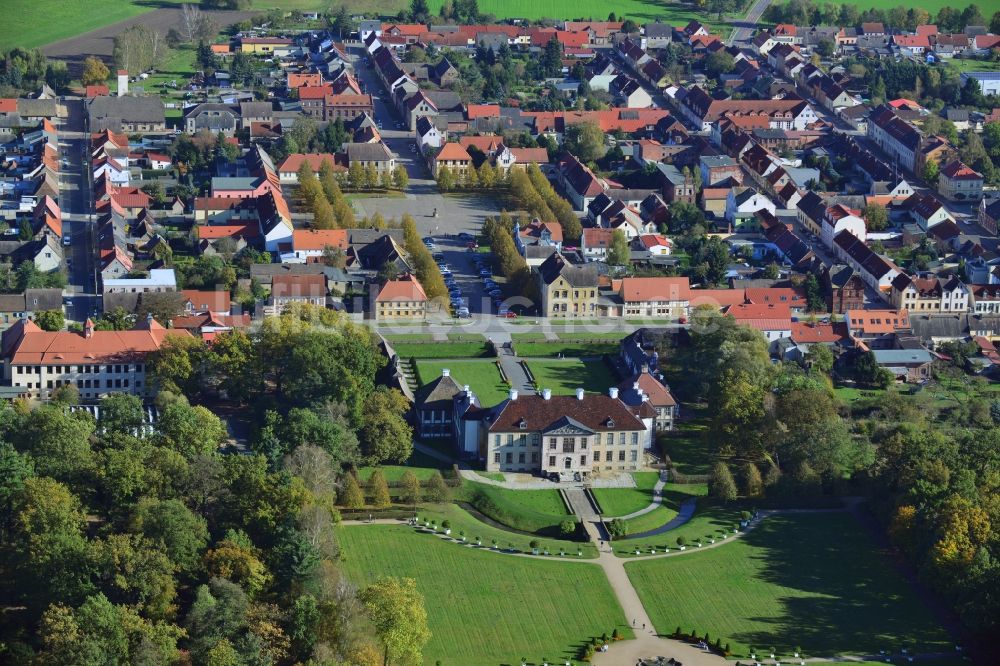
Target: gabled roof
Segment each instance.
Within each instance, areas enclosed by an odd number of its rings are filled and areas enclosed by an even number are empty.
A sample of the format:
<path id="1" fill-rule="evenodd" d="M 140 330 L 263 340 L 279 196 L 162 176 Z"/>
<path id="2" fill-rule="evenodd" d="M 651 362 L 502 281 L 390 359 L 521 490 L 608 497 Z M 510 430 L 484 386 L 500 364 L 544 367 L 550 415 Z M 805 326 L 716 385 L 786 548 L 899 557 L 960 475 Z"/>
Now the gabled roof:
<path id="1" fill-rule="evenodd" d="M 414 302 L 423 302 L 427 300 L 426 294 L 424 290 L 417 279 L 411 275 L 407 275 L 397 280 L 390 280 L 385 283 L 376 298 L 376 302 L 391 302 L 395 301 Z"/>
<path id="2" fill-rule="evenodd" d="M 448 142 L 442 146 L 435 159 L 438 161 L 452 161 L 471 162 L 472 159 L 464 145 L 453 142 Z"/>
<path id="3" fill-rule="evenodd" d="M 337 248 L 346 250 L 349 246 L 346 230 L 342 229 L 321 230 L 309 229 L 295 229 L 293 233 L 292 246 L 294 250 L 323 250 L 327 247 Z"/>
<path id="4" fill-rule="evenodd" d="M 621 280 L 620 294 L 624 302 L 679 301 L 687 301 L 690 297 L 690 287 L 688 278 L 654 277 L 650 278 L 625 278 Z"/>
<path id="5" fill-rule="evenodd" d="M 562 255 L 557 252 L 549 256 L 538 268 L 538 272 L 544 284 L 552 284 L 557 278 L 561 277 L 574 287 L 591 287 L 596 288 L 598 284 L 598 276 L 595 268 L 591 266 L 576 266 L 569 263 Z"/>
<path id="6" fill-rule="evenodd" d="M 645 431 L 645 426 L 622 401 L 605 395 L 587 394 L 581 399 L 571 396 L 552 396 L 548 399 L 536 394 L 520 396 L 515 400 L 507 400 L 500 405 L 489 428 L 490 432 L 521 430 L 522 422 L 526 430 L 546 432 L 569 422 L 594 432 L 623 431 Z"/>

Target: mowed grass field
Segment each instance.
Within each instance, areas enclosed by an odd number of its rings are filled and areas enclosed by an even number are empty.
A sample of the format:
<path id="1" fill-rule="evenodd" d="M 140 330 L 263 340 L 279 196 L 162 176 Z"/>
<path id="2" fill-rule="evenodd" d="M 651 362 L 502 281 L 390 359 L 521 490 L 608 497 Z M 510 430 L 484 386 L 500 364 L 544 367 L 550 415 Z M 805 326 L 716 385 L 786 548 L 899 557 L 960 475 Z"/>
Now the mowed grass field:
<path id="1" fill-rule="evenodd" d="M 416 364 L 422 383 L 429 383 L 441 376 L 441 370 L 446 368 L 450 370 L 450 375 L 461 386 L 468 384 L 473 392 L 477 395 L 482 405 L 493 406 L 505 399 L 509 393 L 507 385 L 502 381 L 500 373 L 493 358 L 481 360 L 453 360 L 447 361 L 433 360 L 417 360 Z"/>
<path id="2" fill-rule="evenodd" d="M 751 645 L 763 650 L 774 646 L 782 656 L 789 656 L 796 646 L 803 648 L 805 655 L 822 657 L 846 654 L 876 654 L 883 649 L 898 652 L 902 647 L 918 654 L 951 650 L 950 639 L 906 582 L 890 565 L 850 513 L 771 516 L 743 537 L 712 550 L 626 564 L 626 570 L 655 625 L 661 633 L 672 633 L 678 625 L 686 632 L 693 630 L 730 644 L 736 656 L 746 656 Z"/>
<path id="3" fill-rule="evenodd" d="M 338 529 L 345 573 L 359 587 L 382 575 L 413 577 L 425 599 L 432 639 L 423 651 L 424 664 L 475 666 L 497 666 L 501 664 L 519 664 L 522 656 L 537 665 L 547 657 L 553 664 L 575 659 L 579 647 L 589 638 L 618 628 L 629 638 L 633 634 L 600 567 L 590 564 L 539 560 L 499 554 L 444 541 L 438 537 L 403 526 L 351 526 Z"/>
<path id="4" fill-rule="evenodd" d="M 652 490 L 658 480 L 658 472 L 640 472 L 632 475 L 636 482 L 636 488 L 593 488 L 592 492 L 598 501 L 605 517 L 614 517 L 626 515 L 647 507 L 653 500 Z"/>
<path id="5" fill-rule="evenodd" d="M 570 358 L 568 359 L 549 359 L 541 360 L 533 359 L 526 362 L 532 373 L 539 389 L 551 389 L 554 395 L 572 395 L 578 387 L 588 392 L 603 393 L 616 382 L 610 369 L 603 360 L 585 361 L 578 359 Z"/>

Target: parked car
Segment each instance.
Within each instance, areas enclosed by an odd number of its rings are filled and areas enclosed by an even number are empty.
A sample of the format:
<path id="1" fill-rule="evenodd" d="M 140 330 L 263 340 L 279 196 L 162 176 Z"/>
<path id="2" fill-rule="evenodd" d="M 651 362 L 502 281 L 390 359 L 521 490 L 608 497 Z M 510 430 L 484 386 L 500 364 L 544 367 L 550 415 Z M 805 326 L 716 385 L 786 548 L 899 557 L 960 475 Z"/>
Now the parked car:
<path id="1" fill-rule="evenodd" d="M 63 236 L 63 245 L 66 246 L 70 246 L 72 242 L 72 240 L 71 235 L 67 234 Z"/>
<path id="2" fill-rule="evenodd" d="M 461 240 L 469 241 L 474 240 L 474 237 L 470 234 L 466 232 L 462 232 L 458 234 L 458 238 Z"/>
<path id="3" fill-rule="evenodd" d="M 456 312 L 456 316 L 459 318 L 470 318 L 471 316 L 469 309 L 466 307 L 459 307 Z"/>

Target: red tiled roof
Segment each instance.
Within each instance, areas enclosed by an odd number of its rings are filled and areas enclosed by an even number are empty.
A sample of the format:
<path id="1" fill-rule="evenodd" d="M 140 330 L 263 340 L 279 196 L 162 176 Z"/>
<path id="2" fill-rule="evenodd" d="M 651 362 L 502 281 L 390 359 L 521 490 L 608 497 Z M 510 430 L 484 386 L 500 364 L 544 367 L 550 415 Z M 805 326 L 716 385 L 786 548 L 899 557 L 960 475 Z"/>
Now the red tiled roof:
<path id="1" fill-rule="evenodd" d="M 223 238 L 241 237 L 248 238 L 259 236 L 259 229 L 257 223 L 245 223 L 247 224 L 227 225 L 197 225 L 196 230 L 199 239 L 206 240 L 213 240 Z"/>
<path id="2" fill-rule="evenodd" d="M 425 292 L 417 279 L 412 276 L 406 276 L 398 280 L 393 280 L 387 281 L 380 291 L 376 298 L 376 302 L 385 302 L 398 301 L 413 302 L 426 301 L 427 299 Z"/>
<path id="3" fill-rule="evenodd" d="M 687 301 L 692 294 L 688 278 L 684 277 L 673 278 L 669 277 L 650 277 L 646 278 L 622 278 L 620 293 L 624 302 L 676 301 Z"/>
<path id="4" fill-rule="evenodd" d="M 167 330 L 154 321 L 140 329 L 124 331 L 92 331 L 89 338 L 81 333 L 43 331 L 30 321 L 24 320 L 20 330 L 14 330 L 13 335 L 19 336 L 14 343 L 11 354 L 11 363 L 18 365 L 33 364 L 68 365 L 72 364 L 87 365 L 109 362 L 113 363 L 132 362 L 159 348 L 167 336 L 189 336 L 188 331 Z"/>
<path id="5" fill-rule="evenodd" d="M 829 323 L 820 323 L 792 322 L 791 335 L 792 341 L 797 344 L 826 343 L 833 343 L 839 341 L 842 336 L 835 331 L 833 325 Z"/>
<path id="6" fill-rule="evenodd" d="M 552 396 L 547 400 L 541 395 L 523 395 L 505 402 L 489 428 L 490 432 L 520 430 L 522 421 L 526 429 L 534 431 L 545 430 L 564 419 L 571 419 L 596 432 L 619 431 L 643 431 L 646 427 L 621 400 L 598 394 L 585 395 L 582 400 L 572 396 Z"/>
<path id="7" fill-rule="evenodd" d="M 454 161 L 471 161 L 471 157 L 464 146 L 458 143 L 450 142 L 444 144 L 435 159 L 439 161 L 449 160 Z"/>
<path id="8" fill-rule="evenodd" d="M 325 296 L 327 291 L 326 280 L 323 275 L 276 275 L 272 278 L 271 297 L 276 298 L 294 297 L 305 298 L 315 298 Z"/>
<path id="9" fill-rule="evenodd" d="M 500 113 L 500 109 L 499 105 L 491 104 L 468 104 L 466 111 L 466 116 L 468 120 L 487 117 L 499 117 Z"/>
<path id="10" fill-rule="evenodd" d="M 293 240 L 292 244 L 294 250 L 322 250 L 328 247 L 345 249 L 349 247 L 347 230 L 341 229 L 323 230 L 305 229 L 293 230 Z"/>
<path id="11" fill-rule="evenodd" d="M 941 174 L 950 179 L 955 180 L 983 180 L 983 175 L 958 160 L 954 160 L 941 169 Z"/>
<path id="12" fill-rule="evenodd" d="M 314 173 L 319 171 L 324 161 L 330 161 L 333 167 L 333 172 L 344 171 L 348 169 L 342 164 L 338 164 L 336 155 L 328 153 L 295 153 L 289 155 L 279 163 L 276 170 L 280 173 L 297 173 L 303 162 L 308 162 Z"/>
<path id="13" fill-rule="evenodd" d="M 192 309 L 196 312 L 228 312 L 231 308 L 231 298 L 228 291 L 181 290 L 181 293 L 186 302 L 190 302 Z"/>

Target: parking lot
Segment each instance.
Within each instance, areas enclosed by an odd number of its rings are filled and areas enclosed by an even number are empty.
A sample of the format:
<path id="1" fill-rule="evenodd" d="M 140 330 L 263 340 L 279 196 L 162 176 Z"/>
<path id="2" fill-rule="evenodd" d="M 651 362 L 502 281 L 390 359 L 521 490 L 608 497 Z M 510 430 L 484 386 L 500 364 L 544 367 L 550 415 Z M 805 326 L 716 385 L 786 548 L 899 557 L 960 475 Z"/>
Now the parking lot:
<path id="1" fill-rule="evenodd" d="M 467 307 L 469 315 L 496 313 L 497 307 L 488 292 L 481 273 L 482 267 L 489 268 L 490 264 L 488 254 L 470 251 L 466 245 L 474 239 L 470 233 L 461 235 L 446 235 L 424 236 L 426 245 L 428 240 L 433 242 L 433 246 L 428 246 L 438 263 L 449 287 L 453 312 L 457 312 L 459 307 Z M 491 278 L 501 283 L 501 278 Z"/>

